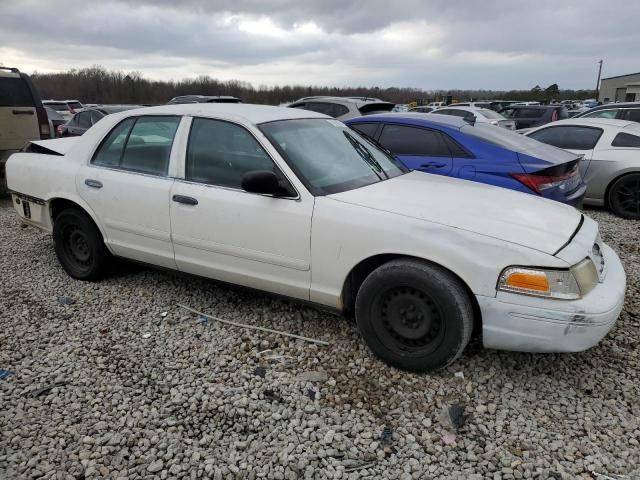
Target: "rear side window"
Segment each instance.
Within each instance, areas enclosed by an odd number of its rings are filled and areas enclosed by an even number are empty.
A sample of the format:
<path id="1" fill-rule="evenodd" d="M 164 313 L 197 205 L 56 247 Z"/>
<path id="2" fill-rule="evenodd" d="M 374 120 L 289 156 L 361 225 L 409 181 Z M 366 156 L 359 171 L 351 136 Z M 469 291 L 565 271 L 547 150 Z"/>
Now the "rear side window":
<path id="1" fill-rule="evenodd" d="M 464 118 L 468 116 L 471 116 L 470 112 L 464 111 L 465 110 L 447 109 L 439 109 L 434 112 L 434 113 L 447 115 L 454 116 L 462 118 Z"/>
<path id="2" fill-rule="evenodd" d="M 524 109 L 517 109 L 516 112 L 515 116 L 519 118 L 537 118 L 542 117 L 545 111 L 542 109 L 526 108 L 522 108 Z"/>
<path id="3" fill-rule="evenodd" d="M 104 114 L 96 110 L 92 110 L 90 111 L 92 124 L 95 124 L 105 116 Z"/>
<path id="4" fill-rule="evenodd" d="M 451 155 L 441 133 L 437 131 L 414 127 L 388 124 L 384 126 L 379 141 L 382 145 L 393 153 L 399 155 L 438 156 L 443 156 L 450 157 Z"/>
<path id="5" fill-rule="evenodd" d="M 90 112 L 82 112 L 76 115 L 76 117 L 78 126 L 84 128 L 88 128 L 92 125 Z"/>
<path id="6" fill-rule="evenodd" d="M 625 109 L 624 111 L 623 109 L 623 114 L 622 118 L 629 121 L 640 122 L 640 109 Z"/>
<path id="7" fill-rule="evenodd" d="M 375 123 L 358 123 L 360 124 L 349 125 L 354 129 L 359 132 L 369 137 L 374 138 L 379 124 Z"/>
<path id="8" fill-rule="evenodd" d="M 543 129 L 529 134 L 530 137 L 541 142 L 555 146 L 559 148 L 577 150 L 589 150 L 594 148 L 603 132 L 600 128 L 577 126 L 558 126 Z"/>
<path id="9" fill-rule="evenodd" d="M 66 103 L 47 103 L 43 104 L 57 111 L 68 111 L 68 108 Z"/>
<path id="10" fill-rule="evenodd" d="M 614 147 L 623 147 L 640 148 L 640 136 L 626 133 L 618 133 L 611 144 Z"/>
<path id="11" fill-rule="evenodd" d="M 331 116 L 335 118 L 335 114 L 336 110 L 334 104 L 330 103 L 318 102 L 308 102 L 305 108 L 309 110 Z"/>
<path id="12" fill-rule="evenodd" d="M 169 116 L 151 116 L 145 117 L 129 118 L 116 126 L 105 139 L 94 156 L 92 163 L 135 172 L 163 176 L 167 176 L 170 155 L 174 137 L 181 117 Z"/>
<path id="13" fill-rule="evenodd" d="M 0 106 L 7 107 L 31 107 L 35 106 L 34 100 L 28 85 L 22 78 L 0 77 Z"/>

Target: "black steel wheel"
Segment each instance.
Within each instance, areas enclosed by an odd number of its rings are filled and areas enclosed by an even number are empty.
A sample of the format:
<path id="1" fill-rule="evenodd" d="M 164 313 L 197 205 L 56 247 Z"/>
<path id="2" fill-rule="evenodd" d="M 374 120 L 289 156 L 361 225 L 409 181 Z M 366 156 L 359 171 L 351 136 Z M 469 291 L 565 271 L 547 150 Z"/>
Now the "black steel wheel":
<path id="1" fill-rule="evenodd" d="M 614 181 L 609 190 L 608 201 L 608 205 L 614 214 L 623 218 L 632 219 L 640 219 L 640 173 L 631 173 L 623 176 Z"/>
<path id="2" fill-rule="evenodd" d="M 473 308 L 465 288 L 455 276 L 441 267 L 409 259 L 392 261 L 379 267 L 366 278 L 359 290 L 356 299 L 356 321 L 365 340 L 371 349 L 387 363 L 400 368 L 416 371 L 433 370 L 447 366 L 458 358 L 468 343 L 473 325 Z"/>
<path id="3" fill-rule="evenodd" d="M 55 218 L 53 232 L 56 254 L 61 264 L 67 273 L 74 278 L 85 280 L 94 280 L 103 276 L 106 271 L 110 256 L 98 229 L 90 217 L 82 211 L 77 209 L 69 209 L 62 212 Z"/>

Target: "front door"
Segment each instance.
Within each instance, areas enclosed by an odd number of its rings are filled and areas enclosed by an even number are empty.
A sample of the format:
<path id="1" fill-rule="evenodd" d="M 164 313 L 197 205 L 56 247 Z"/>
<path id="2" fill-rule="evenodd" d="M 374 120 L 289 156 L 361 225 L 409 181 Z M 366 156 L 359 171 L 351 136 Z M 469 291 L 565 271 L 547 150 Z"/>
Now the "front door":
<path id="1" fill-rule="evenodd" d="M 244 173 L 257 170 L 271 170 L 280 176 L 282 182 L 288 182 L 281 170 L 267 153 L 269 146 L 260 144 L 253 134 L 239 124 L 213 119 L 193 118 L 187 147 L 184 157 L 184 173 L 173 183 L 170 206 L 173 242 L 177 267 L 183 271 L 227 282 L 298 298 L 308 299 L 310 282 L 310 235 L 314 198 L 304 190 L 294 198 L 255 194 L 244 191 L 241 186 Z"/>
<path id="2" fill-rule="evenodd" d="M 100 145 L 89 164 L 81 168 L 76 179 L 78 192 L 100 219 L 105 235 L 105 241 L 116 255 L 168 268 L 176 268 L 171 237 L 169 208 L 171 188 L 174 180 L 168 175 L 174 137 L 181 117 L 175 116 L 143 116 L 128 118 L 115 126 Z"/>

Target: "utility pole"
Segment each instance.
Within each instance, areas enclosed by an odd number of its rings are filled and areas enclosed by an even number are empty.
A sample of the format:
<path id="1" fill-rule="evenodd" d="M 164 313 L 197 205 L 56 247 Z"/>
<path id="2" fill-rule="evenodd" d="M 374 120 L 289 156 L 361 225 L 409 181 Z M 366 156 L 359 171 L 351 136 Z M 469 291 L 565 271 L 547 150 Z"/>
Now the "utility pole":
<path id="1" fill-rule="evenodd" d="M 598 75 L 597 79 L 596 90 L 596 101 L 599 101 L 599 90 L 601 74 L 603 64 L 603 60 L 601 58 L 598 63 L 599 65 Z"/>

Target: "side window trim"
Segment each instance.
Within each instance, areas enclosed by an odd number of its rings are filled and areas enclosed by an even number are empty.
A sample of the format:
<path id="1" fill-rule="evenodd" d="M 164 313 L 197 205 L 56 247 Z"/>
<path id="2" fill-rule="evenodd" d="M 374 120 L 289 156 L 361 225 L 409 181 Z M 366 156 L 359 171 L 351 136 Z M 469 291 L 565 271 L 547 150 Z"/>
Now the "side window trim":
<path id="1" fill-rule="evenodd" d="M 392 152 L 394 156 L 418 157 L 427 156 L 447 158 L 452 158 L 452 154 L 450 149 L 443 137 L 444 134 L 438 130 L 426 127 L 419 126 L 394 123 L 384 123 L 383 128 L 379 130 L 376 134 L 378 138 L 377 141 L 381 138 L 384 128 L 388 126 L 396 126 L 417 129 L 428 131 L 440 135 L 440 138 L 443 144 L 449 153 L 448 155 L 436 155 L 428 154 L 430 155 L 420 154 L 396 154 Z"/>
<path id="2" fill-rule="evenodd" d="M 187 130 L 186 141 L 186 145 L 181 149 L 182 155 L 181 170 L 178 175 L 174 179 L 181 182 L 195 185 L 199 185 L 207 187 L 228 190 L 253 195 L 272 197 L 272 195 L 259 194 L 248 192 L 241 188 L 237 188 L 226 186 L 213 184 L 186 179 L 186 165 L 189 153 L 190 141 L 193 129 L 194 121 L 197 119 L 224 122 L 241 128 L 247 132 L 257 143 L 262 149 L 273 165 L 296 193 L 296 197 L 276 197 L 280 199 L 293 200 L 300 200 L 301 196 L 295 185 L 273 158 L 265 146 L 246 126 L 228 119 L 223 119 L 212 117 L 207 117 L 193 116 L 189 118 L 189 124 L 184 128 Z"/>

